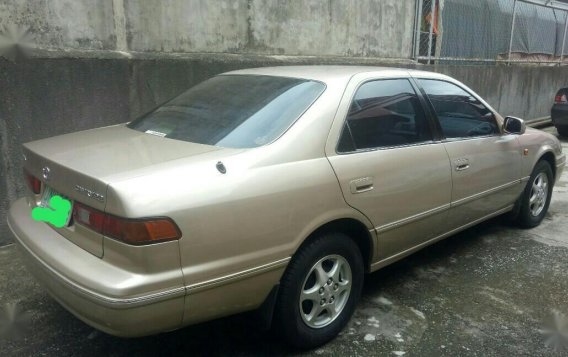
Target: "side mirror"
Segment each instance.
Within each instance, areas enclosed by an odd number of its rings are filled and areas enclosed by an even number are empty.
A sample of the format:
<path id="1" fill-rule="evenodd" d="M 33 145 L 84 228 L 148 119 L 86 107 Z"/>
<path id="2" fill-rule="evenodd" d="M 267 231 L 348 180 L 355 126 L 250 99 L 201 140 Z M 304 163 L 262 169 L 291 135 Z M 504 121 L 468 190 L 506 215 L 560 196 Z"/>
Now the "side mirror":
<path id="1" fill-rule="evenodd" d="M 526 126 L 524 120 L 520 119 L 520 118 L 508 116 L 504 119 L 504 123 L 503 128 L 506 133 L 511 134 L 515 134 L 520 135 L 524 134 L 526 130 Z"/>

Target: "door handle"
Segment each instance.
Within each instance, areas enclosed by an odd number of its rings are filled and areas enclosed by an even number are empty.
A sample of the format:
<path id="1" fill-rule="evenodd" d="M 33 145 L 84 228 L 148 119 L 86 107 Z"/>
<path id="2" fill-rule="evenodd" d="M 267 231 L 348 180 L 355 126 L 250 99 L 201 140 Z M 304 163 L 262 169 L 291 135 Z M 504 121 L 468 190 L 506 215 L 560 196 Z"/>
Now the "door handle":
<path id="1" fill-rule="evenodd" d="M 468 159 L 459 159 L 454 162 L 455 164 L 455 170 L 458 171 L 462 171 L 466 170 L 470 168 L 469 161 Z"/>
<path id="2" fill-rule="evenodd" d="M 468 164 L 462 164 L 457 166 L 456 167 L 456 171 L 463 171 L 469 169 L 470 165 Z"/>
<path id="3" fill-rule="evenodd" d="M 373 177 L 363 177 L 365 178 L 361 178 L 355 179 L 350 181 L 350 189 L 351 193 L 356 194 L 370 191 L 374 189 Z"/>

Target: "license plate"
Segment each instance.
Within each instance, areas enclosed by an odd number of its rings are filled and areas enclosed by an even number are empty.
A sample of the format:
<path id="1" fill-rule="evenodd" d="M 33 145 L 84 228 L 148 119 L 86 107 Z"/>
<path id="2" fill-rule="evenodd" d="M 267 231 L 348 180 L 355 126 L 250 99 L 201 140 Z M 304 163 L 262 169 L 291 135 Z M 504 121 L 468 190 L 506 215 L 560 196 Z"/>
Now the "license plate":
<path id="1" fill-rule="evenodd" d="M 39 207 L 49 208 L 53 208 L 49 205 L 51 198 L 57 195 L 71 202 L 71 208 L 69 211 L 66 221 L 65 226 L 68 226 L 72 215 L 73 207 L 73 201 L 58 192 L 50 187 L 46 186 L 42 195 L 39 205 Z"/>

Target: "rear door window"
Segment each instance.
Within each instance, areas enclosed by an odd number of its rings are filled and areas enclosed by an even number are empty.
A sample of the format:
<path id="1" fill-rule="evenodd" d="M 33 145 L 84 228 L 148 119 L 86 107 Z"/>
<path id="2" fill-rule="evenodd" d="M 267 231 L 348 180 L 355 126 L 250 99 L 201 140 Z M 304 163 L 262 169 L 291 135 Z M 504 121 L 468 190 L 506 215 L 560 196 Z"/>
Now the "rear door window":
<path id="1" fill-rule="evenodd" d="M 444 136 L 448 139 L 454 139 L 474 137 L 496 135 L 500 134 L 495 115 L 475 97 L 458 86 L 452 83 L 440 80 L 418 79 L 417 80 L 427 95 L 436 113 Z"/>
<path id="2" fill-rule="evenodd" d="M 344 153 L 359 150 L 382 148 L 410 145 L 432 141 L 432 134 L 422 106 L 410 82 L 406 79 L 390 79 L 386 80 L 376 80 L 365 83 L 359 87 L 352 101 L 339 142 L 337 151 Z"/>

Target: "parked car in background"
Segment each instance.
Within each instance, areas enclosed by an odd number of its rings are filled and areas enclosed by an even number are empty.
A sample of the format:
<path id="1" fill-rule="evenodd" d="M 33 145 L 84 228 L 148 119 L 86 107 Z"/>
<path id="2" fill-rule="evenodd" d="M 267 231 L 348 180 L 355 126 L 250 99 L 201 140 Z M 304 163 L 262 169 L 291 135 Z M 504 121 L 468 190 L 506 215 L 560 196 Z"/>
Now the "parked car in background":
<path id="1" fill-rule="evenodd" d="M 562 136 L 568 137 L 568 86 L 567 88 L 563 88 L 558 91 L 555 97 L 554 103 L 551 110 L 551 118 L 554 125 L 557 129 L 558 133 Z"/>
<path id="2" fill-rule="evenodd" d="M 364 276 L 442 239 L 492 217 L 509 212 L 522 227 L 534 227 L 542 221 L 550 203 L 553 186 L 565 166 L 565 156 L 557 137 L 525 126 L 521 119 L 502 116 L 464 84 L 442 74 L 391 68 L 336 66 L 302 66 L 240 70 L 219 75 L 195 86 L 164 105 L 129 123 L 64 135 L 24 144 L 25 178 L 30 188 L 28 196 L 13 203 L 7 220 L 32 271 L 57 301 L 83 321 L 105 332 L 120 336 L 139 336 L 153 334 L 257 308 L 267 325 L 271 323 L 289 343 L 304 348 L 320 345 L 335 337 L 350 319 L 361 294 Z M 61 228 L 33 219 L 30 213 L 37 205 L 49 210 L 49 199 L 55 195 L 71 202 L 72 210 Z"/>

